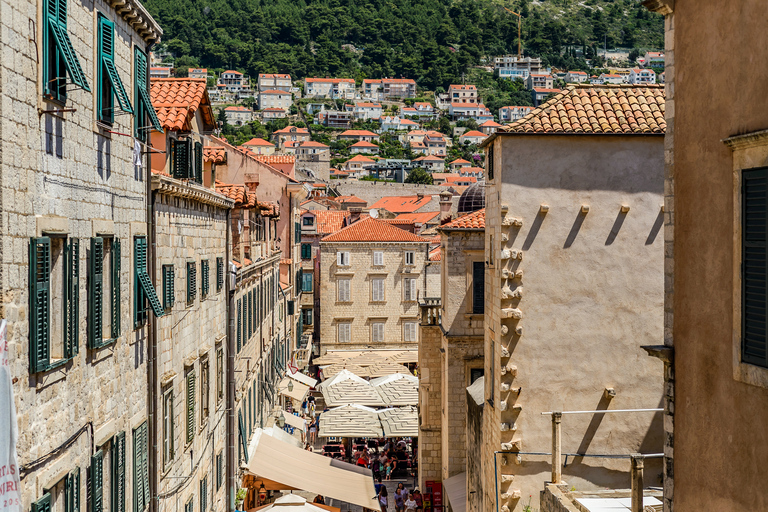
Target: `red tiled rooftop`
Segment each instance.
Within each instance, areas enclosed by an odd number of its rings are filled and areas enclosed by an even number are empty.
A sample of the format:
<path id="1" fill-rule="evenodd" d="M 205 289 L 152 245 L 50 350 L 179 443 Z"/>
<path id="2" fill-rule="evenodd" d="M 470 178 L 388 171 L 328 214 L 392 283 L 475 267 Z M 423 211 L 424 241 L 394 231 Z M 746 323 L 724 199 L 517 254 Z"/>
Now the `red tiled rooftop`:
<path id="1" fill-rule="evenodd" d="M 331 210 L 314 210 L 309 212 L 316 218 L 316 230 L 318 234 L 332 234 L 342 229 L 344 224 L 344 219 L 349 215 L 349 211 Z"/>
<path id="2" fill-rule="evenodd" d="M 427 244 L 428 240 L 409 232 L 391 225 L 381 220 L 368 217 L 352 224 L 331 235 L 327 236 L 320 241 L 325 242 L 423 242 Z"/>
<path id="3" fill-rule="evenodd" d="M 203 148 L 204 161 L 218 164 L 226 162 L 226 151 L 224 147 L 218 146 L 209 146 Z"/>
<path id="4" fill-rule="evenodd" d="M 477 182 L 477 178 L 472 176 L 449 176 L 445 178 L 446 182 L 453 184 L 466 183 L 473 183 Z"/>
<path id="5" fill-rule="evenodd" d="M 375 160 L 373 160 L 369 158 L 359 154 L 347 161 L 348 162 L 356 162 L 371 163 L 375 163 Z"/>
<path id="6" fill-rule="evenodd" d="M 483 127 L 500 127 L 504 125 L 502 125 L 492 120 L 488 120 L 478 126 Z"/>
<path id="7" fill-rule="evenodd" d="M 271 95 L 276 94 L 281 94 L 285 95 L 286 94 L 291 94 L 291 93 L 287 91 L 277 90 L 263 90 L 265 91 L 260 91 L 260 94 L 267 94 Z"/>
<path id="8" fill-rule="evenodd" d="M 282 129 L 275 131 L 274 134 L 283 134 L 283 133 L 287 134 L 291 133 L 302 134 L 309 134 L 309 132 L 307 128 L 301 128 L 289 125 Z M 292 129 L 296 131 L 292 132 L 291 131 Z"/>
<path id="9" fill-rule="evenodd" d="M 431 201 L 432 197 L 431 195 L 425 195 L 421 197 L 416 195 L 412 196 L 396 196 L 384 197 L 369 207 L 372 208 L 383 208 L 394 213 L 411 213 L 426 205 Z"/>
<path id="10" fill-rule="evenodd" d="M 434 212 L 422 212 L 406 213 L 400 214 L 395 218 L 398 220 L 406 220 L 412 222 L 425 224 L 435 219 L 440 214 L 439 210 Z"/>
<path id="11" fill-rule="evenodd" d="M 316 141 L 310 141 L 312 140 L 308 141 L 304 141 L 299 143 L 298 147 L 305 147 L 324 148 L 328 148 L 330 147 L 326 145 Z"/>
<path id="12" fill-rule="evenodd" d="M 339 196 L 333 199 L 336 201 L 340 203 L 354 202 L 357 203 L 367 203 L 366 201 L 356 196 L 352 195 L 348 195 L 344 196 Z M 337 171 L 340 172 L 342 171 Z M 349 173 L 344 173 L 347 174 Z"/>
<path id="13" fill-rule="evenodd" d="M 429 261 L 441 261 L 441 247 L 437 247 L 429 251 Z"/>
<path id="14" fill-rule="evenodd" d="M 249 192 L 245 185 L 237 184 L 225 184 L 217 180 L 215 184 L 215 190 L 225 196 L 231 199 L 235 202 L 235 208 L 251 208 L 257 205 L 256 194 L 253 192 Z"/>
<path id="15" fill-rule="evenodd" d="M 349 147 L 363 147 L 374 148 L 378 148 L 378 146 L 377 145 L 370 142 L 364 141 L 359 141 Z"/>
<path id="16" fill-rule="evenodd" d="M 274 144 L 271 143 L 261 138 L 253 138 L 247 142 L 244 143 L 243 146 L 267 146 L 274 147 Z"/>
<path id="17" fill-rule="evenodd" d="M 482 133 L 482 132 L 476 130 L 473 130 L 466 132 L 460 137 L 487 137 L 487 135 Z"/>
<path id="18" fill-rule="evenodd" d="M 207 103 L 206 79 L 176 78 L 152 78 L 150 89 L 150 98 L 163 128 L 173 131 L 183 130 L 186 126 L 188 117 L 195 113 L 201 105 Z M 212 113 L 205 115 L 212 124 Z"/>
<path id="19" fill-rule="evenodd" d="M 468 161 L 464 159 L 460 158 L 457 159 L 450 162 L 451 165 L 456 164 L 467 164 L 471 165 L 472 164 Z"/>
<path id="20" fill-rule="evenodd" d="M 461 216 L 442 226 L 438 229 L 485 229 L 485 208 L 473 212 L 462 216 Z"/>
<path id="21" fill-rule="evenodd" d="M 254 155 L 254 158 L 259 161 L 268 164 L 295 164 L 295 155 Z"/>
<path id="22" fill-rule="evenodd" d="M 341 136 L 361 136 L 378 137 L 378 134 L 372 132 L 367 130 L 347 130 L 338 135 Z"/>

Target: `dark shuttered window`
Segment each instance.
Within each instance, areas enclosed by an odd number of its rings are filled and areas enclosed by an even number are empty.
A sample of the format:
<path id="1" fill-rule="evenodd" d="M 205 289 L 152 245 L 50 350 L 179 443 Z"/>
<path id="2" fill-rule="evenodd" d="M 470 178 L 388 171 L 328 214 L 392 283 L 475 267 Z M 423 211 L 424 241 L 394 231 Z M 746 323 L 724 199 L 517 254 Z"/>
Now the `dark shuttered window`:
<path id="1" fill-rule="evenodd" d="M 91 241 L 89 264 L 88 282 L 89 288 L 88 304 L 89 308 L 88 327 L 88 338 L 89 348 L 100 348 L 103 344 L 102 336 L 103 324 L 103 273 L 104 251 L 104 239 L 100 237 L 93 237 Z"/>
<path id="2" fill-rule="evenodd" d="M 113 439 L 111 457 L 111 471 L 112 475 L 111 484 L 111 512 L 125 512 L 125 484 L 126 480 L 125 475 L 126 468 L 125 439 L 125 432 L 119 432 Z"/>
<path id="3" fill-rule="evenodd" d="M 117 98 L 120 109 L 127 113 L 133 113 L 133 109 L 118 73 L 114 62 L 115 44 L 115 24 L 110 20 L 100 13 L 98 17 L 98 62 L 97 66 L 98 72 L 98 121 L 110 124 L 114 121 L 114 113 L 115 107 L 114 98 Z"/>
<path id="4" fill-rule="evenodd" d="M 484 314 L 484 281 L 485 275 L 484 262 L 473 262 L 472 269 L 472 310 L 473 314 Z"/>
<path id="5" fill-rule="evenodd" d="M 768 368 L 768 345 L 766 327 L 768 299 L 767 292 L 768 280 L 766 249 L 768 222 L 768 169 L 764 168 L 744 171 L 742 184 L 743 204 L 742 229 L 742 362 Z"/>
<path id="6" fill-rule="evenodd" d="M 133 431 L 133 442 L 134 450 L 133 467 L 134 491 L 133 496 L 134 512 L 141 512 L 149 506 L 149 499 L 150 492 L 149 488 L 148 441 L 148 425 L 146 421 Z"/>
<path id="7" fill-rule="evenodd" d="M 162 269 L 163 283 L 163 306 L 165 310 L 171 309 L 173 307 L 175 300 L 174 296 L 175 294 L 175 273 L 173 265 L 163 265 Z"/>
<path id="8" fill-rule="evenodd" d="M 216 267 L 217 276 L 216 274 L 217 284 L 217 292 L 219 292 L 223 289 L 224 279 L 224 269 L 223 258 L 219 257 L 216 259 L 216 263 L 217 269 Z"/>
<path id="9" fill-rule="evenodd" d="M 194 302 L 196 297 L 196 285 L 197 281 L 196 276 L 196 262 L 187 262 L 187 303 L 189 304 Z"/>
<path id="10" fill-rule="evenodd" d="M 186 381 L 186 440 L 188 444 L 194 439 L 195 431 L 195 373 L 193 369 L 187 374 Z"/>
<path id="11" fill-rule="evenodd" d="M 154 288 L 150 280 L 147 268 L 147 241 L 146 237 L 136 237 L 134 240 L 134 321 L 135 327 L 139 327 L 146 321 L 147 315 L 147 309 L 146 305 L 148 301 L 155 315 L 159 317 L 163 315 L 164 311 Z"/>
<path id="12" fill-rule="evenodd" d="M 91 503 L 90 512 L 103 512 L 103 450 L 98 450 L 91 458 L 90 480 L 91 482 Z"/>

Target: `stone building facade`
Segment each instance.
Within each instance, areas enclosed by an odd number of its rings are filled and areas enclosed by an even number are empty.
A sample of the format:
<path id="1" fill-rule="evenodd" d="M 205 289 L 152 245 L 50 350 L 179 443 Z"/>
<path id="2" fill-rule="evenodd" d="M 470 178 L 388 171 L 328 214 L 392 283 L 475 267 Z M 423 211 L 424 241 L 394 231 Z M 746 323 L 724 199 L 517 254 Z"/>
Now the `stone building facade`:
<path id="1" fill-rule="evenodd" d="M 144 108 L 148 73 L 147 51 L 163 32 L 138 1 L 128 0 L 118 12 L 107 2 L 13 0 L 0 2 L 1 44 L 5 56 L 0 72 L 2 84 L 0 155 L 0 260 L 1 318 L 6 319 L 9 365 L 18 417 L 21 509 L 74 510 L 74 504 L 93 502 L 92 510 L 102 510 L 104 502 L 113 504 L 111 510 L 144 510 L 148 480 L 142 473 L 148 449 L 145 436 L 148 428 L 146 326 L 135 327 L 133 322 L 137 258 L 133 243 L 147 238 L 147 164 L 134 166 L 134 138 L 122 136 L 150 124 Z M 87 487 L 88 475 L 98 476 Z"/>
<path id="2" fill-rule="evenodd" d="M 552 451 L 552 419 L 540 413 L 552 411 L 591 411 L 603 409 L 656 409 L 662 405 L 661 363 L 643 361 L 641 346 L 656 343 L 663 337 L 663 172 L 664 96 L 661 88 L 653 86 L 641 88 L 575 86 L 564 91 L 539 110 L 496 133 L 488 145 L 486 226 L 485 383 L 483 470 L 484 509 L 522 510 L 531 495 L 534 508 L 545 481 L 551 480 L 550 457 L 528 454 Z M 663 449 L 662 415 L 658 412 L 562 415 L 562 453 L 579 454 L 657 454 Z M 580 489 L 627 486 L 629 459 L 576 458 L 562 470 L 563 481 Z M 661 480 L 661 458 L 646 460 L 646 480 L 651 486 Z M 574 115 L 565 119 L 553 114 L 561 107 L 572 108 Z M 607 120 L 602 125 L 590 123 L 590 116 Z"/>
<path id="3" fill-rule="evenodd" d="M 428 258 L 428 240 L 373 218 L 366 218 L 320 240 L 320 291 L 322 315 L 320 321 L 320 355 L 325 354 L 330 349 L 399 348 L 417 348 L 419 315 L 418 298 L 423 292 L 425 275 L 423 270 Z"/>

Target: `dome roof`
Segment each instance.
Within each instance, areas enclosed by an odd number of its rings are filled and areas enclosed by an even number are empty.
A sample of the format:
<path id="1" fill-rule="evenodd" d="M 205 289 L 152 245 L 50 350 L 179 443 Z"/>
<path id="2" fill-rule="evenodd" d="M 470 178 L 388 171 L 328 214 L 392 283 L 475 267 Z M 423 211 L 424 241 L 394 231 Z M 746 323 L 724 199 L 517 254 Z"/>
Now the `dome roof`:
<path id="1" fill-rule="evenodd" d="M 484 181 L 479 181 L 469 186 L 460 196 L 457 209 L 458 215 L 461 215 L 469 213 L 485 208 L 485 190 Z"/>

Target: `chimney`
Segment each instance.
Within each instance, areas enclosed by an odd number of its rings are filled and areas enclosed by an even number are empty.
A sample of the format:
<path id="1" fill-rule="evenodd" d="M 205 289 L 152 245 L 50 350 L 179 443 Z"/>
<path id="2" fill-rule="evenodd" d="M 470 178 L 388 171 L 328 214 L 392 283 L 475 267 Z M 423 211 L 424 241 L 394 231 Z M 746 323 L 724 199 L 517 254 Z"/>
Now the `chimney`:
<path id="1" fill-rule="evenodd" d="M 349 210 L 350 213 L 347 221 L 347 225 L 350 225 L 360 220 L 362 209 L 361 207 L 350 207 Z"/>
<path id="2" fill-rule="evenodd" d="M 452 201 L 452 194 L 448 191 L 442 191 L 439 195 L 439 203 L 440 213 L 439 218 L 441 226 L 445 222 L 450 219 L 451 215 Z"/>
<path id="3" fill-rule="evenodd" d="M 417 195 L 417 200 L 419 201 L 423 199 L 424 197 L 424 193 L 420 192 L 419 192 L 415 195 Z"/>

